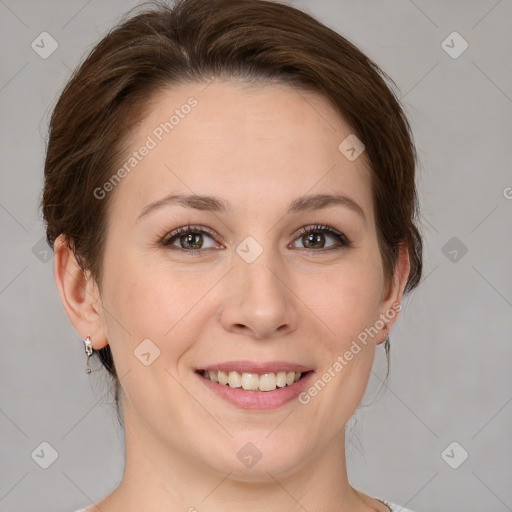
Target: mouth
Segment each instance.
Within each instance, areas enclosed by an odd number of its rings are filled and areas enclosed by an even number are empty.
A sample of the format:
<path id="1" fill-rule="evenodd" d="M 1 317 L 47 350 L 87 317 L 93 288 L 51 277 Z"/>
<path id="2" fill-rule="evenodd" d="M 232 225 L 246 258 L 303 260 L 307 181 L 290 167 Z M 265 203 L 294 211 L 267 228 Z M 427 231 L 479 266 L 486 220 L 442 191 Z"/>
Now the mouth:
<path id="1" fill-rule="evenodd" d="M 222 369 L 224 370 L 211 370 L 201 369 L 196 371 L 201 377 L 214 383 L 231 388 L 238 388 L 245 391 L 256 392 L 271 392 L 277 389 L 291 386 L 313 371 L 311 370 L 305 371 L 285 370 L 281 370 L 274 372 L 263 372 L 259 373 Z"/>
<path id="2" fill-rule="evenodd" d="M 288 404 L 293 404 L 297 397 L 311 382 L 314 377 L 315 372 L 313 368 L 286 361 L 276 361 L 261 363 L 257 363 L 246 360 L 224 362 L 200 367 L 195 370 L 198 379 L 213 395 L 240 409 L 256 411 L 267 411 L 279 408 Z"/>

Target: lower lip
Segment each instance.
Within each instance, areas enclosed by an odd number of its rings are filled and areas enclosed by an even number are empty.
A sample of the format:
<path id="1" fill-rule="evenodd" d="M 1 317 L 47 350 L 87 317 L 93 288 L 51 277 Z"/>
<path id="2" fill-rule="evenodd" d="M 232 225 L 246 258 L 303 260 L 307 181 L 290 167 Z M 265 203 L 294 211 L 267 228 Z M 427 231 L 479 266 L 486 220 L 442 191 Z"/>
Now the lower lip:
<path id="1" fill-rule="evenodd" d="M 233 388 L 228 385 L 217 384 L 205 378 L 198 373 L 195 373 L 204 385 L 215 394 L 236 406 L 243 409 L 256 410 L 269 410 L 278 408 L 295 399 L 308 385 L 314 373 L 310 371 L 303 377 L 291 385 L 287 385 L 281 388 L 277 388 L 272 391 L 247 391 L 240 388 Z"/>

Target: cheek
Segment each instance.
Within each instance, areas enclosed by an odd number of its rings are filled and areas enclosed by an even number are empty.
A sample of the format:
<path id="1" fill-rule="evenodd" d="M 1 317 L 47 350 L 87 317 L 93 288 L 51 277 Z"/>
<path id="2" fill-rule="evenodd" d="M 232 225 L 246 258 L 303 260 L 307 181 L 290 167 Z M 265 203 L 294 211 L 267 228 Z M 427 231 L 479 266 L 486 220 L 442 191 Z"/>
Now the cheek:
<path id="1" fill-rule="evenodd" d="M 329 279 L 324 279 L 311 296 L 308 305 L 320 322 L 316 323 L 323 330 L 322 343 L 322 356 L 315 380 L 301 397 L 302 403 L 306 404 L 311 403 L 314 414 L 326 417 L 325 424 L 331 424 L 333 429 L 346 423 L 363 397 L 369 378 L 374 359 L 375 345 L 371 339 L 377 332 L 372 328 L 379 318 L 379 300 L 382 289 L 383 278 L 378 271 L 379 265 L 370 265 L 362 256 L 358 264 L 354 263 L 329 274 Z"/>
<path id="2" fill-rule="evenodd" d="M 306 298 L 305 303 L 324 325 L 329 336 L 335 346 L 341 349 L 344 344 L 355 338 L 363 331 L 374 324 L 378 318 L 383 282 L 383 276 L 379 269 L 378 263 L 373 256 L 367 256 L 361 253 L 360 257 L 354 258 L 335 269 L 331 269 L 322 275 L 302 281 L 300 296 Z"/>
<path id="3" fill-rule="evenodd" d="M 198 302 L 215 283 L 214 276 L 203 272 L 182 274 L 164 264 L 144 264 L 143 258 L 131 258 L 127 256 L 122 259 L 116 259 L 116 264 L 105 266 L 105 290 L 104 305 L 105 313 L 104 317 L 112 347 L 116 354 L 114 358 L 122 364 L 131 364 L 129 358 L 143 340 L 150 340 L 160 349 L 160 364 L 169 357 L 175 359 L 189 347 L 190 341 L 199 336 L 199 331 L 202 327 L 202 322 L 192 321 L 196 310 L 200 310 Z"/>

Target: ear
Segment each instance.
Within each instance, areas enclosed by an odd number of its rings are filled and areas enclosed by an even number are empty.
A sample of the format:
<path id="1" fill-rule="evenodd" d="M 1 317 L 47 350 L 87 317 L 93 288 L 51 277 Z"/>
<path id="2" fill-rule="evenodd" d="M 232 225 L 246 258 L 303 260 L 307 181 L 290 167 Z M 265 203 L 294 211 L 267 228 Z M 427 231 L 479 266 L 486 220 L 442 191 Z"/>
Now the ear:
<path id="1" fill-rule="evenodd" d="M 401 308 L 401 303 L 405 287 L 410 271 L 410 263 L 408 247 L 406 243 L 402 242 L 399 246 L 398 255 L 392 279 L 388 287 L 384 290 L 381 302 L 380 313 L 379 317 L 384 322 L 385 326 L 379 334 L 376 339 L 377 344 L 384 342 L 392 327 L 398 317 L 399 312 Z"/>
<path id="2" fill-rule="evenodd" d="M 80 267 L 73 252 L 67 245 L 65 235 L 61 234 L 54 242 L 54 265 L 53 269 L 55 282 L 62 302 L 69 319 L 80 337 L 84 340 L 89 336 L 94 349 L 99 349 L 108 344 L 103 322 L 101 300 L 98 287 L 89 272 L 84 272 Z"/>

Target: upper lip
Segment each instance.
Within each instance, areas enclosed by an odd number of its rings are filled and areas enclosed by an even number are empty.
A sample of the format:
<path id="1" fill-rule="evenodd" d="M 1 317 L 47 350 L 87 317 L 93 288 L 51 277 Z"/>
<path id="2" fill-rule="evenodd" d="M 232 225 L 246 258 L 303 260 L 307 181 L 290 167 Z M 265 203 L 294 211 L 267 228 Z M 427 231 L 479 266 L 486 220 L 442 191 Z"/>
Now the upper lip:
<path id="1" fill-rule="evenodd" d="M 250 361 L 227 361 L 199 367 L 198 370 L 215 371 L 235 371 L 241 373 L 254 373 L 258 374 L 271 373 L 276 373 L 280 371 L 290 372 L 291 371 L 304 373 L 312 370 L 312 368 L 296 363 L 284 361 L 275 361 L 258 363 Z"/>

